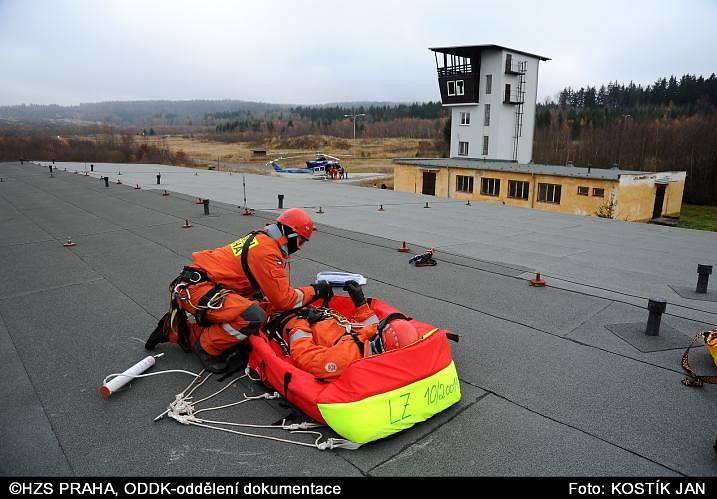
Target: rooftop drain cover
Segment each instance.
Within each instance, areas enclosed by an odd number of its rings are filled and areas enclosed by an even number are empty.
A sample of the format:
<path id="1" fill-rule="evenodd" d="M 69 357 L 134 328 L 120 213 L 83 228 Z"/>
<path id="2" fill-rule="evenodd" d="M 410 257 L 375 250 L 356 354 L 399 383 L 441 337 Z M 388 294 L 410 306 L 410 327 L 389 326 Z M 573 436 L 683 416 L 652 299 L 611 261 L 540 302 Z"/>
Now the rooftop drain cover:
<path id="1" fill-rule="evenodd" d="M 717 302 L 717 291 L 708 290 L 706 293 L 697 293 L 694 286 L 682 286 L 668 285 L 671 289 L 681 297 L 685 299 L 694 300 L 706 301 L 713 302 Z"/>
<path id="2" fill-rule="evenodd" d="M 646 322 L 642 322 L 604 325 L 607 329 L 640 351 L 644 353 L 677 349 L 684 349 L 690 344 L 691 336 L 679 331 L 663 322 L 660 327 L 659 336 L 648 336 L 645 334 Z"/>

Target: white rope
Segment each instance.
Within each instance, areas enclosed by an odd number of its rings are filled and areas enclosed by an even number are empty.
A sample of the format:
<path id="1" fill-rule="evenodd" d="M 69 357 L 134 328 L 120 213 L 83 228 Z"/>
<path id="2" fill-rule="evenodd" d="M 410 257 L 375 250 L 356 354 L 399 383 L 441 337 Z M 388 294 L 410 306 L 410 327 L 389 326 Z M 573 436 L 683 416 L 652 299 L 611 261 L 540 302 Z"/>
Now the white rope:
<path id="1" fill-rule="evenodd" d="M 245 399 L 240 401 L 228 404 L 221 406 L 206 408 L 196 411 L 195 414 L 207 411 L 216 410 L 230 407 L 238 405 L 252 400 L 265 399 L 270 400 L 275 399 L 280 397 L 279 393 L 275 392 L 269 394 L 268 392 L 257 396 L 249 397 L 244 393 Z M 202 401 L 198 401 L 195 405 L 199 403 Z"/>
<path id="2" fill-rule="evenodd" d="M 246 377 L 250 378 L 248 367 L 245 374 L 231 381 L 217 391 L 195 402 L 191 398 L 192 393 L 208 379 L 211 373 L 189 392 L 185 394 L 188 388 L 176 395 L 174 400 L 160 418 L 165 414 L 181 424 L 201 427 L 254 438 L 258 438 L 325 450 L 337 448 L 357 448 L 361 445 L 346 440 L 329 438 L 322 443 L 323 434 L 312 429 L 325 426 L 316 423 L 306 422 L 291 424 L 287 425 L 285 418 L 280 425 L 257 425 L 224 421 L 205 420 L 197 417 L 198 413 L 223 409 L 256 400 L 269 400 L 281 397 L 278 392 L 268 392 L 255 396 L 248 396 L 243 392 L 244 399 L 239 401 L 219 406 L 196 410 L 197 405 L 218 395 L 226 390 L 239 380 Z M 244 432 L 221 427 L 220 425 L 245 428 L 268 429 L 279 429 L 292 433 L 309 434 L 315 436 L 314 444 L 265 435 Z"/>
<path id="3" fill-rule="evenodd" d="M 154 376 L 163 374 L 174 373 L 182 373 L 194 376 L 196 378 L 202 375 L 193 372 L 182 370 L 167 370 L 165 371 L 160 371 L 146 374 L 132 375 L 120 373 L 113 373 L 104 378 L 103 383 L 104 385 L 111 379 L 120 376 L 122 376 L 133 379 Z"/>
<path id="4" fill-rule="evenodd" d="M 247 366 L 245 374 L 236 378 L 217 391 L 195 402 L 192 395 L 212 376 L 212 372 L 203 378 L 206 371 L 202 370 L 199 374 L 182 370 L 170 370 L 140 375 L 124 375 L 128 377 L 138 378 L 171 373 L 182 373 L 191 375 L 195 378 L 182 392 L 178 393 L 165 411 L 153 420 L 158 421 L 166 415 L 184 425 L 191 425 L 249 437 L 269 440 L 323 450 L 327 450 L 339 448 L 352 449 L 358 449 L 361 445 L 347 440 L 330 438 L 322 442 L 323 434 L 312 429 L 326 426 L 320 424 L 309 422 L 296 423 L 287 425 L 285 418 L 280 425 L 258 425 L 199 419 L 197 413 L 223 409 L 239 405 L 254 400 L 272 400 L 280 397 L 279 392 L 268 392 L 255 396 L 248 396 L 243 392 L 244 399 L 239 401 L 219 406 L 196 410 L 196 406 L 222 393 L 241 379 L 246 378 L 256 381 L 250 375 L 249 367 Z M 293 434 L 309 434 L 315 436 L 314 443 L 303 442 L 265 435 L 249 433 L 230 429 L 215 425 L 263 429 L 277 429 L 288 431 Z M 105 378 L 104 383 L 114 377 L 122 375 L 113 373 Z"/>
<path id="5" fill-rule="evenodd" d="M 233 384 L 248 375 L 245 374 L 231 381 L 225 386 L 213 394 L 210 395 L 196 402 L 196 404 L 198 404 L 205 401 L 210 399 L 217 395 L 218 395 L 227 389 Z"/>
<path id="6" fill-rule="evenodd" d="M 220 427 L 208 425 L 201 423 L 191 421 L 186 424 L 207 428 L 239 435 L 270 440 L 302 446 L 316 448 L 322 450 L 329 447 L 321 448 L 319 442 L 318 442 L 322 437 L 320 435 L 313 444 L 309 443 L 294 441 L 286 439 L 264 435 L 247 433 Z"/>
<path id="7" fill-rule="evenodd" d="M 305 430 L 315 428 L 325 427 L 326 425 L 311 422 L 293 423 L 295 424 L 286 425 L 284 420 L 282 421 L 282 425 L 256 425 L 244 423 L 239 423 L 216 421 L 201 419 L 200 421 L 204 423 L 232 426 L 254 428 L 276 429 L 280 429 L 293 432 L 297 432 L 299 430 Z"/>

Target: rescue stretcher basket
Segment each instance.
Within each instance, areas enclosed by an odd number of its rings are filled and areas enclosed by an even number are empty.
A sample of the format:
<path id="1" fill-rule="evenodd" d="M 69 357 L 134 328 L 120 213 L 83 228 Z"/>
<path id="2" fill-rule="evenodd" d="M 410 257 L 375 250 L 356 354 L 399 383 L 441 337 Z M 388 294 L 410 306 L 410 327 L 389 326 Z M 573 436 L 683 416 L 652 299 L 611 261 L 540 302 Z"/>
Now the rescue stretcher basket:
<path id="1" fill-rule="evenodd" d="M 360 359 L 351 363 L 339 377 L 329 381 L 323 381 L 296 367 L 275 341 L 271 341 L 264 333 L 250 337 L 251 347 L 249 367 L 259 375 L 263 383 L 277 391 L 302 412 L 319 422 L 326 424 L 342 437 L 357 443 L 362 444 L 384 438 L 409 428 L 436 415 L 459 401 L 461 397 L 460 385 L 447 337 L 447 331 L 416 320 L 410 320 L 422 336 L 420 340 L 404 348 Z M 350 299 L 344 296 L 334 296 L 328 306 L 347 317 L 352 316 L 355 308 Z M 369 304 L 380 320 L 398 310 L 386 303 L 374 298 L 369 300 Z"/>

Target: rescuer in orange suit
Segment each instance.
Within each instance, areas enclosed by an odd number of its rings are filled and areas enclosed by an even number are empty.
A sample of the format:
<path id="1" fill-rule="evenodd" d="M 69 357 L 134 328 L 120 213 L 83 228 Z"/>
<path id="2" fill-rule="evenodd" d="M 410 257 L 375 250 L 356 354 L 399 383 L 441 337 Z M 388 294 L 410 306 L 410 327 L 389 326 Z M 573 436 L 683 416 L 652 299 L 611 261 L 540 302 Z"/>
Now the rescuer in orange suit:
<path id="1" fill-rule="evenodd" d="M 286 269 L 289 256 L 302 247 L 310 238 L 315 227 L 307 212 L 297 208 L 291 208 L 279 215 L 275 223 L 253 232 L 223 247 L 192 253 L 193 261 L 170 285 L 172 308 L 161 320 L 145 346 L 151 350 L 160 342 L 168 341 L 179 343 L 185 351 L 194 350 L 207 370 L 219 373 L 226 370 L 229 356 L 238 353 L 237 346 L 244 343 L 248 335 L 257 332 L 269 314 L 288 310 L 305 305 L 317 297 L 329 298 L 332 294 L 330 285 L 324 281 L 297 289 L 291 286 Z"/>
<path id="2" fill-rule="evenodd" d="M 408 345 L 420 339 L 417 330 L 407 320 L 396 318 L 384 325 L 379 320 L 369 306 L 359 285 L 354 281 L 349 281 L 344 285 L 357 309 L 351 317 L 347 319 L 327 311 L 309 307 L 307 312 L 293 318 L 282 327 L 282 336 L 289 349 L 289 353 L 296 366 L 320 379 L 330 379 L 340 376 L 350 363 L 365 356 L 378 354 Z"/>

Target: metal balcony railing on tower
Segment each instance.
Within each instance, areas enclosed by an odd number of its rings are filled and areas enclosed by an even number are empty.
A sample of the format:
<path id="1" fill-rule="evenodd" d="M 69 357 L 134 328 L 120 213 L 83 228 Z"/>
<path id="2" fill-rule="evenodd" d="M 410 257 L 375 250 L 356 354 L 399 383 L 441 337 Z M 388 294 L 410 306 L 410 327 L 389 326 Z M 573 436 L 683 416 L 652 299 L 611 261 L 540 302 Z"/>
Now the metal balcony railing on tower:
<path id="1" fill-rule="evenodd" d="M 512 104 L 516 105 L 524 103 L 524 99 L 525 91 L 522 92 L 517 89 L 508 91 L 507 89 L 504 95 L 504 99 L 503 104 Z"/>
<path id="2" fill-rule="evenodd" d="M 464 64 L 459 64 L 450 66 L 442 67 L 437 67 L 438 77 L 455 75 L 472 73 L 472 66 L 469 62 Z"/>
<path id="3" fill-rule="evenodd" d="M 520 75 L 525 74 L 527 69 L 527 65 L 525 61 L 512 61 L 512 59 L 506 59 L 505 72 L 507 74 Z"/>

